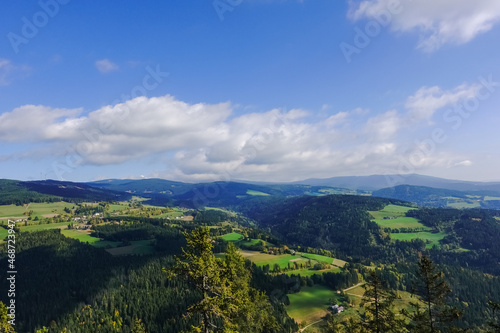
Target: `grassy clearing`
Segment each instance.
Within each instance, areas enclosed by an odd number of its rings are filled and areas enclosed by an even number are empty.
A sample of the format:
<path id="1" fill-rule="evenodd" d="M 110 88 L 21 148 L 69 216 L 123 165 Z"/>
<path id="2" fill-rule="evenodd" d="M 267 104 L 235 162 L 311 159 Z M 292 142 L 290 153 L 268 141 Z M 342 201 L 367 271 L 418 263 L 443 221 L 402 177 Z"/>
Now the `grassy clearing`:
<path id="1" fill-rule="evenodd" d="M 316 262 L 320 262 L 328 264 L 333 264 L 333 258 L 321 255 L 316 254 L 304 253 L 299 254 L 304 257 L 312 259 L 318 261 Z"/>
<path id="2" fill-rule="evenodd" d="M 369 211 L 370 214 L 375 222 L 384 228 L 391 228 L 395 229 L 406 228 L 423 228 L 426 230 L 431 230 L 418 221 L 420 220 L 414 218 L 405 216 L 406 212 L 414 208 L 396 205 L 388 205 L 379 211 Z M 383 219 L 389 217 L 392 219 Z"/>
<path id="3" fill-rule="evenodd" d="M 32 218 L 36 217 L 34 216 L 44 217 L 44 215 L 57 215 L 64 214 L 64 208 L 68 208 L 70 209 L 75 205 L 67 202 L 60 201 L 62 202 L 48 203 L 31 203 L 28 205 L 17 206 L 15 205 L 0 205 L 0 219 L 3 217 L 26 217 L 25 212 L 32 210 Z"/>
<path id="4" fill-rule="evenodd" d="M 343 268 L 347 263 L 348 262 L 338 259 L 334 259 L 333 261 L 333 265 L 336 266 Z"/>
<path id="5" fill-rule="evenodd" d="M 292 267 L 294 262 L 301 263 L 306 263 L 309 259 L 302 258 L 298 255 L 285 254 L 281 255 L 271 255 L 266 253 L 262 253 L 255 251 L 241 251 L 241 254 L 246 258 L 247 258 L 253 262 L 258 266 L 268 265 L 272 268 L 276 263 L 282 268 L 287 268 L 289 263 Z"/>
<path id="6" fill-rule="evenodd" d="M 364 289 L 363 284 L 352 289 L 347 290 L 345 294 L 357 296 L 358 297 L 362 297 L 365 291 L 365 287 Z"/>
<path id="7" fill-rule="evenodd" d="M 324 256 L 305 253 L 297 253 L 294 255 L 289 254 L 275 255 L 265 253 L 261 253 L 256 251 L 241 251 L 242 255 L 253 262 L 258 266 L 270 265 L 271 271 L 275 264 L 277 264 L 282 268 L 288 268 L 289 263 L 292 268 L 294 263 L 295 262 L 304 264 L 311 260 L 311 264 L 313 265 L 319 262 L 325 263 L 332 264 L 333 258 L 331 258 Z"/>
<path id="8" fill-rule="evenodd" d="M 82 242 L 86 242 L 90 244 L 92 244 L 100 241 L 100 239 L 96 237 L 94 237 L 90 235 L 90 231 L 76 230 L 70 229 L 72 230 L 62 230 L 61 233 L 65 236 L 71 238 L 77 239 Z"/>
<path id="9" fill-rule="evenodd" d="M 325 316 L 329 312 L 328 308 L 331 299 L 337 299 L 337 293 L 321 285 L 316 285 L 313 287 L 305 287 L 298 293 L 288 295 L 291 304 L 286 307 L 288 315 L 300 323 L 309 324 L 318 320 Z"/>
<path id="10" fill-rule="evenodd" d="M 486 196 L 484 198 L 485 201 L 500 200 L 500 197 Z"/>
<path id="11" fill-rule="evenodd" d="M 448 202 L 447 205 L 449 207 L 460 209 L 469 208 L 475 208 L 480 207 L 480 203 L 478 201 L 470 202 L 465 201 L 462 201 L 458 202 Z"/>
<path id="12" fill-rule="evenodd" d="M 70 224 L 70 222 L 60 222 L 58 223 L 54 223 L 35 225 L 30 225 L 26 226 L 25 227 L 23 223 L 17 223 L 20 227 L 21 231 L 31 232 L 43 230 L 56 229 L 56 228 L 63 229 L 67 229 L 68 224 Z"/>
<path id="13" fill-rule="evenodd" d="M 399 217 L 401 216 L 405 216 L 406 212 L 414 208 L 403 206 L 389 204 L 389 205 L 385 206 L 382 210 L 376 211 L 369 211 L 369 212 L 374 218 L 375 219 L 381 219 L 384 217 L 391 216 L 395 216 Z"/>
<path id="14" fill-rule="evenodd" d="M 110 204 L 109 212 L 110 211 L 112 213 L 117 211 L 121 211 L 129 208 L 128 203 L 124 202 L 120 202 L 119 204 Z"/>
<path id="15" fill-rule="evenodd" d="M 259 191 L 253 190 L 248 190 L 247 189 L 246 194 L 254 196 L 269 196 L 270 194 Z"/>
<path id="16" fill-rule="evenodd" d="M 244 237 L 243 236 L 243 235 L 239 233 L 234 232 L 221 236 L 222 239 L 226 241 L 237 241 Z"/>
<path id="17" fill-rule="evenodd" d="M 302 277 L 311 276 L 315 274 L 319 275 L 328 272 L 337 273 L 342 271 L 343 270 L 339 267 L 334 267 L 334 268 L 322 270 L 302 269 L 297 270 L 293 270 L 285 272 L 285 274 L 289 276 L 294 275 L 301 275 Z"/>
<path id="18" fill-rule="evenodd" d="M 4 241 L 3 240 L 8 236 L 8 230 L 2 227 L 0 227 L 0 243 Z"/>
<path id="19" fill-rule="evenodd" d="M 439 241 L 443 239 L 446 235 L 446 233 L 438 233 L 422 232 L 419 232 L 415 233 L 393 233 L 391 234 L 391 238 L 395 240 L 405 241 L 409 241 L 415 239 L 421 239 L 425 241 L 429 241 L 432 242 L 428 244 L 427 243 L 426 248 L 431 248 L 435 245 L 439 247 L 440 245 Z"/>

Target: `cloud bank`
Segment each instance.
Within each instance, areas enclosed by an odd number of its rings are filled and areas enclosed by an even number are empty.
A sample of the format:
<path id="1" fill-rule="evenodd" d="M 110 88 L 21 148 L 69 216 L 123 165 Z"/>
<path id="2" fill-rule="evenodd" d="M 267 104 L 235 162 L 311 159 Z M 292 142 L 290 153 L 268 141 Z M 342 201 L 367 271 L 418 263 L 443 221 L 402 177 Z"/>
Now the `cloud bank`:
<path id="1" fill-rule="evenodd" d="M 364 0 L 359 2 L 350 1 L 349 17 L 354 20 L 367 19 L 378 19 L 390 9 L 397 9 L 391 11 L 399 14 L 390 15 L 390 29 L 396 32 L 403 33 L 417 32 L 419 36 L 417 47 L 426 52 L 432 52 L 447 44 L 457 45 L 467 43 L 477 36 L 490 30 L 500 21 L 500 2 L 496 0 L 420 0 L 416 1 L 408 0 Z"/>
<path id="2" fill-rule="evenodd" d="M 473 96 L 479 90 L 473 85 L 464 84 L 450 90 L 434 87 L 423 87 L 407 99 L 403 110 L 391 110 L 375 113 L 361 108 L 333 113 L 322 119 L 316 119 L 306 110 L 295 109 L 289 110 L 275 109 L 264 112 L 235 115 L 234 107 L 230 102 L 215 104 L 188 104 L 169 95 L 149 98 L 139 97 L 120 104 L 106 106 L 85 114 L 82 109 L 66 109 L 35 105 L 25 105 L 0 115 L 0 142 L 12 143 L 36 143 L 39 147 L 13 155 L 0 156 L 2 160 L 13 158 L 40 158 L 41 153 L 66 165 L 70 155 L 72 168 L 84 165 L 113 165 L 151 158 L 159 159 L 165 162 L 165 168 L 153 176 L 184 180 L 213 180 L 223 178 L 283 181 L 311 177 L 328 177 L 333 175 L 382 173 L 391 168 L 395 169 L 400 162 L 395 156 L 405 157 L 416 143 L 404 141 L 404 133 L 419 126 L 426 126 L 436 111 Z M 464 158 L 445 153 L 436 153 L 421 160 L 418 167 L 451 165 L 464 166 Z"/>

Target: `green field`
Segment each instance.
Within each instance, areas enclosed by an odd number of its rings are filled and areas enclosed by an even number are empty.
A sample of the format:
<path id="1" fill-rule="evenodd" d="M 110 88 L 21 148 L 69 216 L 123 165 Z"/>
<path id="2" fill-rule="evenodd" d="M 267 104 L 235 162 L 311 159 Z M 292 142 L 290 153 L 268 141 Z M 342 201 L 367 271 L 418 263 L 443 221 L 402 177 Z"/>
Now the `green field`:
<path id="1" fill-rule="evenodd" d="M 389 204 L 380 211 L 369 211 L 370 215 L 372 216 L 374 221 L 383 228 L 391 228 L 395 229 L 406 228 L 422 228 L 425 230 L 431 230 L 418 221 L 420 220 L 414 218 L 405 216 L 406 212 L 414 208 L 408 207 Z M 384 219 L 384 217 L 393 217 L 393 219 Z"/>
<path id="2" fill-rule="evenodd" d="M 450 207 L 459 209 L 474 208 L 480 207 L 480 203 L 478 202 L 469 202 L 463 201 L 461 202 L 457 202 L 447 203 L 447 206 Z"/>
<path id="3" fill-rule="evenodd" d="M 66 207 L 70 209 L 74 206 L 74 204 L 61 201 L 62 202 L 48 203 L 31 203 L 28 205 L 21 206 L 11 205 L 0 205 L 0 219 L 8 217 L 25 217 L 24 212 L 32 210 L 32 219 L 36 216 L 41 217 L 50 217 L 54 215 L 59 215 L 64 213 L 63 209 Z"/>
<path id="4" fill-rule="evenodd" d="M 221 236 L 222 239 L 226 241 L 236 241 L 240 240 L 243 236 L 243 235 L 239 233 L 234 232 L 232 233 L 231 233 Z"/>
<path id="5" fill-rule="evenodd" d="M 321 285 L 316 285 L 313 287 L 305 287 L 298 293 L 288 295 L 291 304 L 286 307 L 288 315 L 297 321 L 296 322 L 309 324 L 318 320 L 319 320 L 328 313 L 329 313 L 328 308 L 331 299 L 337 299 L 337 293 Z"/>
<path id="6" fill-rule="evenodd" d="M 391 234 L 391 238 L 395 240 L 408 241 L 415 239 L 421 239 L 425 241 L 428 241 L 432 242 L 428 244 L 427 243 L 426 248 L 431 248 L 435 245 L 439 247 L 440 245 L 439 241 L 445 237 L 447 235 L 444 233 L 438 233 L 422 232 L 418 232 L 416 233 L 393 233 Z"/>
<path id="7" fill-rule="evenodd" d="M 76 239 L 82 242 L 88 242 L 89 244 L 93 244 L 100 241 L 100 239 L 92 236 L 87 231 L 73 230 L 75 229 L 67 230 L 68 229 L 60 231 L 62 234 L 67 237 Z"/>
<path id="8" fill-rule="evenodd" d="M 304 253 L 300 253 L 301 256 L 315 260 L 322 263 L 331 264 L 333 263 L 334 258 L 329 257 L 321 255 L 316 254 Z"/>
<path id="9" fill-rule="evenodd" d="M 334 268 L 322 270 L 303 269 L 287 271 L 284 273 L 289 276 L 292 275 L 301 275 L 302 277 L 311 276 L 315 274 L 322 274 L 328 272 L 337 273 L 342 271 L 342 269 L 338 267 L 334 267 Z"/>
<path id="10" fill-rule="evenodd" d="M 496 200 L 500 200 L 500 197 L 486 196 L 485 195 L 484 200 L 487 201 Z"/>
<path id="11" fill-rule="evenodd" d="M 297 253 L 294 255 L 289 254 L 275 255 L 265 253 L 261 253 L 256 251 L 241 251 L 242 255 L 253 262 L 258 266 L 269 265 L 272 271 L 274 265 L 277 264 L 282 268 L 288 268 L 288 264 L 293 267 L 294 262 L 305 264 L 310 260 L 312 265 L 320 262 L 332 264 L 334 258 L 331 258 L 324 256 L 305 253 Z M 303 256 L 301 255 L 308 256 L 308 258 L 301 257 Z"/>
<path id="12" fill-rule="evenodd" d="M 22 231 L 32 232 L 36 231 L 52 229 L 57 229 L 55 228 L 63 229 L 67 229 L 67 226 L 71 223 L 69 222 L 60 222 L 58 223 L 40 224 L 24 226 L 24 224 L 22 223 L 18 223 L 18 225 Z"/>
<path id="13" fill-rule="evenodd" d="M 272 268 L 275 264 L 279 264 L 280 268 L 287 268 L 289 263 L 292 267 L 294 262 L 301 263 L 306 263 L 309 259 L 302 258 L 298 255 L 285 254 L 281 255 L 273 255 L 265 253 L 261 253 L 256 251 L 241 251 L 242 255 L 253 262 L 258 266 L 263 266 L 268 264 Z"/>
<path id="14" fill-rule="evenodd" d="M 110 204 L 110 208 L 109 211 L 112 212 L 121 211 L 129 208 L 128 203 L 126 202 L 121 202 L 118 204 Z"/>
<path id="15" fill-rule="evenodd" d="M 247 189 L 246 194 L 254 196 L 269 196 L 270 194 L 259 191 L 253 190 L 248 190 Z"/>
<path id="16" fill-rule="evenodd" d="M 104 241 L 90 235 L 90 231 L 77 230 L 73 229 L 67 229 L 69 222 L 62 222 L 58 223 L 42 224 L 24 226 L 24 223 L 17 223 L 20 228 L 21 232 L 34 232 L 43 230 L 56 229 L 62 229 L 61 232 L 64 236 L 76 239 L 82 242 L 87 242 L 93 246 L 102 248 L 108 246 L 114 247 L 118 246 L 121 242 Z M 8 234 L 8 230 L 0 226 L 0 244 Z"/>
<path id="17" fill-rule="evenodd" d="M 343 268 L 347 263 L 348 262 L 338 259 L 334 259 L 333 261 L 333 265 L 336 266 Z"/>
<path id="18" fill-rule="evenodd" d="M 2 227 L 0 227 L 0 243 L 6 238 L 8 234 L 8 230 Z"/>

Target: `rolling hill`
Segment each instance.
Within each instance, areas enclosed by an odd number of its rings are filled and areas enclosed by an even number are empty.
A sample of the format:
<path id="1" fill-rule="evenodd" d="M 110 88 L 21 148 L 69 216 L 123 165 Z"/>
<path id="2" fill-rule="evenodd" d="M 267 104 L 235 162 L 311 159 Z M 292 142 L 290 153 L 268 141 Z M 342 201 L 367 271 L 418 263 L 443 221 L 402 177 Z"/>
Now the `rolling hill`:
<path id="1" fill-rule="evenodd" d="M 415 174 L 406 174 L 402 175 L 381 175 L 359 176 L 335 177 L 323 179 L 312 178 L 296 182 L 293 184 L 304 184 L 318 186 L 329 186 L 360 190 L 374 191 L 379 189 L 401 185 L 423 186 L 444 189 L 462 191 L 491 191 L 500 192 L 500 182 L 478 182 L 454 180 Z"/>

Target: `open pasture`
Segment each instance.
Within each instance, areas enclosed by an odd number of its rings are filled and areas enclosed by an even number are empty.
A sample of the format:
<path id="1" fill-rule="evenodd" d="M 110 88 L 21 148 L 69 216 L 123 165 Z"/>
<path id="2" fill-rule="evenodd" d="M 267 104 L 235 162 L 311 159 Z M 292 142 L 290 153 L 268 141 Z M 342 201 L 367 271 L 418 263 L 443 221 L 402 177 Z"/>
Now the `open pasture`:
<path id="1" fill-rule="evenodd" d="M 414 239 L 421 239 L 425 241 L 430 241 L 430 243 L 426 245 L 426 248 L 431 248 L 435 245 L 439 247 L 440 245 L 439 241 L 445 237 L 446 235 L 447 234 L 443 233 L 419 232 L 415 233 L 392 233 L 391 235 L 391 239 L 403 241 L 410 241 Z"/>
<path id="2" fill-rule="evenodd" d="M 291 304 L 286 307 L 288 315 L 298 322 L 309 324 L 319 320 L 329 312 L 328 308 L 330 305 L 330 300 L 336 300 L 337 296 L 336 292 L 331 290 L 326 287 L 320 285 L 316 285 L 312 287 L 305 287 L 298 293 L 288 295 Z"/>
<path id="3" fill-rule="evenodd" d="M 372 216 L 374 221 L 383 228 L 391 228 L 395 229 L 406 228 L 422 228 L 426 230 L 430 229 L 419 222 L 419 220 L 414 218 L 405 216 L 406 212 L 412 209 L 411 207 L 400 206 L 391 204 L 378 211 L 369 211 L 370 215 Z"/>
<path id="4" fill-rule="evenodd" d="M 248 190 L 247 189 L 246 194 L 253 196 L 269 196 L 270 194 L 259 191 L 253 190 Z"/>
<path id="5" fill-rule="evenodd" d="M 317 274 L 317 275 L 329 272 L 333 273 L 337 273 L 342 271 L 342 269 L 338 267 L 333 267 L 335 268 L 321 270 L 303 269 L 287 271 L 283 274 L 289 275 L 287 276 L 295 275 L 299 275 L 303 277 L 310 276 Z"/>
<path id="6" fill-rule="evenodd" d="M 0 205 L 0 219 L 5 219 L 8 217 L 26 217 L 25 212 L 29 211 L 33 211 L 32 218 L 36 216 L 41 217 L 45 217 L 49 215 L 55 215 L 64 214 L 64 208 L 68 208 L 70 209 L 75 205 L 67 202 L 60 201 L 62 202 L 46 203 L 31 203 L 28 205 L 22 205 L 18 206 L 14 205 Z"/>
<path id="7" fill-rule="evenodd" d="M 256 251 L 241 251 L 242 255 L 256 264 L 256 265 L 261 267 L 265 265 L 270 265 L 271 271 L 275 264 L 277 264 L 282 268 L 288 268 L 288 265 L 293 266 L 295 262 L 304 264 L 310 261 L 312 265 L 313 265 L 319 262 L 329 262 L 329 264 L 332 264 L 333 258 L 317 255 L 297 253 L 295 255 L 289 254 L 276 255 L 258 252 Z M 301 255 L 308 256 L 314 256 L 317 258 L 309 257 L 304 257 Z"/>
<path id="8" fill-rule="evenodd" d="M 232 241 L 234 242 L 239 240 L 244 237 L 243 236 L 242 234 L 234 232 L 228 234 L 226 234 L 220 237 L 224 240 L 227 241 Z"/>

